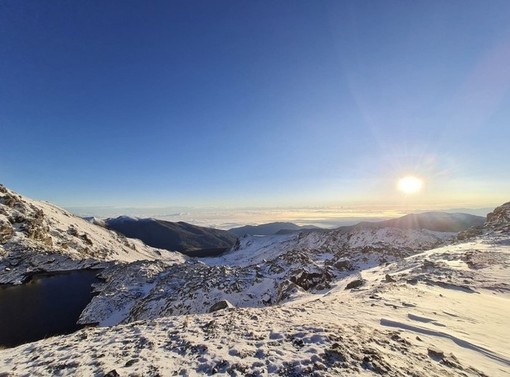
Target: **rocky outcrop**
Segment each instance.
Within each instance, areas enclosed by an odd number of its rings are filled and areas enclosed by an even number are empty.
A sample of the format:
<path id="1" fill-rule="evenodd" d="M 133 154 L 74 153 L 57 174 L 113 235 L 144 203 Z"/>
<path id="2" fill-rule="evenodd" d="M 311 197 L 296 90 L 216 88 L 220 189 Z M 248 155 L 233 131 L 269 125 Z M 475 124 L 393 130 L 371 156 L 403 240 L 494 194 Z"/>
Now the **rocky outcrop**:
<path id="1" fill-rule="evenodd" d="M 12 226 L 8 221 L 1 219 L 0 220 L 0 244 L 2 244 L 8 241 L 14 234 L 14 230 Z"/>
<path id="2" fill-rule="evenodd" d="M 211 313 L 217 311 L 226 309 L 235 308 L 228 300 L 222 300 L 217 302 L 210 307 L 208 312 Z"/>
<path id="3" fill-rule="evenodd" d="M 505 233 L 510 232 L 510 202 L 508 202 L 498 207 L 493 211 L 487 215 L 485 226 L 486 229 L 505 232 Z"/>
<path id="4" fill-rule="evenodd" d="M 349 289 L 353 289 L 358 288 L 364 285 L 365 284 L 365 280 L 361 279 L 355 279 L 347 284 L 345 288 L 346 290 Z"/>
<path id="5" fill-rule="evenodd" d="M 320 290 L 330 288 L 330 283 L 334 277 L 331 274 L 324 270 L 318 269 L 314 271 L 311 271 L 305 268 L 301 269 L 296 271 L 291 275 L 289 280 L 293 283 L 307 291 L 312 289 L 316 290 Z"/>

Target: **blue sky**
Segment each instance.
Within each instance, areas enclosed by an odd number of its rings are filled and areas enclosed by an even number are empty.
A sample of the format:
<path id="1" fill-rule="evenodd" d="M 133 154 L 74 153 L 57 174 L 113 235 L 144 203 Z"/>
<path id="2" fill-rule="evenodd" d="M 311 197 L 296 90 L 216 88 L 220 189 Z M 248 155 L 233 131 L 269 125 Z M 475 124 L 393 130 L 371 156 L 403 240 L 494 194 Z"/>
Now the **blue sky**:
<path id="1" fill-rule="evenodd" d="M 4 1 L 0 5 L 0 182 L 16 191 L 65 206 L 172 206 L 229 207 L 371 205 L 489 206 L 509 200 L 510 186 L 510 68 L 510 1 L 500 1 L 186 1 Z M 415 174 L 425 180 L 424 190 L 412 197 L 395 191 L 395 180 L 405 174 Z"/>

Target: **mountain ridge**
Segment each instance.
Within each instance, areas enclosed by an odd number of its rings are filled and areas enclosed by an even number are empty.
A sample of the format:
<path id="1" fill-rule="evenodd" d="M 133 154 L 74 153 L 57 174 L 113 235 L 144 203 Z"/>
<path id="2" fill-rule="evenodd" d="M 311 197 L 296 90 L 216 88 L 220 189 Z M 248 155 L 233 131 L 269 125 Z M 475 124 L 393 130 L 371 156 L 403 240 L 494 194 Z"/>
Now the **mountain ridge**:
<path id="1" fill-rule="evenodd" d="M 121 216 L 116 218 L 109 218 L 104 221 L 107 228 L 118 232 L 126 236 L 139 239 L 151 246 L 168 250 L 181 252 L 190 255 L 196 255 L 198 251 L 210 250 L 213 255 L 218 254 L 229 248 L 235 244 L 237 237 L 227 231 L 217 229 L 198 226 L 181 221 L 177 222 L 173 222 L 151 218 L 133 218 L 125 216 Z"/>
<path id="2" fill-rule="evenodd" d="M 235 234 L 239 237 L 246 235 L 272 235 L 283 232 L 285 233 L 304 230 L 311 229 L 319 229 L 321 228 L 312 225 L 308 225 L 300 226 L 290 222 L 272 222 L 256 225 L 247 225 L 239 227 L 229 229 L 228 231 Z"/>

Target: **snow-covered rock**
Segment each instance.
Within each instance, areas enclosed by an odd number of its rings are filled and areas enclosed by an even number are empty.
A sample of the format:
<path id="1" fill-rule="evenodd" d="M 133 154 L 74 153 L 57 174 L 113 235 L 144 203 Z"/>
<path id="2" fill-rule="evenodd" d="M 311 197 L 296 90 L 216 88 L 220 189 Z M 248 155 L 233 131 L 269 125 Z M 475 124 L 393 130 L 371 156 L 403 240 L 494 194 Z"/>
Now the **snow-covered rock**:
<path id="1" fill-rule="evenodd" d="M 305 293 L 316 293 L 329 289 L 336 280 L 356 275 L 360 270 L 400 260 L 407 256 L 432 248 L 454 238 L 455 233 L 443 233 L 426 230 L 391 228 L 353 228 L 348 230 L 306 232 L 299 234 L 243 237 L 231 251 L 220 257 L 208 258 L 164 268 L 157 267 L 159 272 L 147 279 L 146 270 L 152 262 L 145 262 L 111 268 L 103 274 L 107 282 L 99 289 L 100 293 L 94 298 L 82 314 L 80 322 L 107 325 L 158 318 L 162 316 L 207 313 L 212 304 L 226 299 L 236 307 L 263 307 L 273 305 L 299 297 Z"/>
<path id="2" fill-rule="evenodd" d="M 510 243 L 501 243 L 498 237 L 485 235 L 474 241 L 447 245 L 401 258 L 384 265 L 358 270 L 354 276 L 336 277 L 327 291 L 303 293 L 282 304 L 257 308 L 231 308 L 210 313 L 179 315 L 109 327 L 86 328 L 74 334 L 52 338 L 0 351 L 0 372 L 16 375 L 121 375 L 222 375 L 335 376 L 339 375 L 360 376 L 380 375 L 395 376 L 510 376 L 510 355 L 507 347 L 510 294 Z M 146 269 L 145 275 L 150 279 L 166 272 L 156 270 L 146 271 L 151 262 L 137 262 Z M 363 285 L 355 289 L 344 289 L 355 279 L 362 279 Z M 206 271 L 206 265 L 195 263 L 190 268 Z"/>
<path id="3" fill-rule="evenodd" d="M 135 239 L 130 239 L 87 221 L 51 204 L 26 198 L 0 185 L 0 271 L 6 272 L 0 274 L 0 283 L 20 283 L 26 275 L 34 271 L 51 271 L 86 267 L 107 261 L 131 262 L 138 260 L 165 260 L 171 263 L 181 263 L 186 259 L 182 254 L 150 247 Z"/>
<path id="4" fill-rule="evenodd" d="M 498 207 L 492 212 L 488 214 L 486 222 L 485 227 L 492 230 L 502 231 L 507 233 L 510 232 L 510 202 L 508 202 Z"/>
<path id="5" fill-rule="evenodd" d="M 510 376 L 510 355 L 507 347 L 510 295 L 510 239 L 506 227 L 505 209 L 488 219 L 485 233 L 461 243 L 455 234 L 412 228 L 360 226 L 329 231 L 315 231 L 264 237 L 243 237 L 227 254 L 213 258 L 181 260 L 175 263 L 147 258 L 124 259 L 133 262 L 108 266 L 102 273 L 104 281 L 95 287 L 99 292 L 81 314 L 80 323 L 100 325 L 87 328 L 74 334 L 56 337 L 0 351 L 0 373 L 19 375 L 226 375 L 333 376 L 337 375 L 440 376 Z M 26 261 L 13 253 L 15 245 L 36 246 L 28 251 L 32 266 L 37 269 L 46 264 L 65 263 L 57 258 L 95 263 L 122 256 L 123 251 L 83 253 L 83 247 L 100 244 L 96 229 L 109 232 L 88 222 L 89 230 L 73 217 L 74 232 L 54 207 L 25 200 L 8 191 L 1 199 L 0 215 L 11 224 L 14 234 L 2 233 L 7 239 L 0 251 L 15 269 Z M 45 254 L 68 236 L 78 238 L 76 246 L 69 252 L 59 248 L 53 255 Z M 21 217 L 12 208 L 31 219 L 17 222 Z M 215 306 L 228 309 L 210 312 Z"/>

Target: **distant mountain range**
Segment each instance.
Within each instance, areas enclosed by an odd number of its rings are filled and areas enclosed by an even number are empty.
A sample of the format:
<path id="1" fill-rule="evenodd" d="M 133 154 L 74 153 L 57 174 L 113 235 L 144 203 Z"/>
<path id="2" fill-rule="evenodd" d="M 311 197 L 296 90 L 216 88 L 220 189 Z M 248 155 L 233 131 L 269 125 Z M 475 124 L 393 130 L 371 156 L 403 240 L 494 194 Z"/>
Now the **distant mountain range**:
<path id="1" fill-rule="evenodd" d="M 485 217 L 461 213 L 429 212 L 417 214 L 409 214 L 399 218 L 376 222 L 362 222 L 349 228 L 355 227 L 356 228 L 364 227 L 379 228 L 392 227 L 404 229 L 424 229 L 441 232 L 458 232 L 466 230 L 473 226 L 479 226 L 483 225 L 485 221 Z"/>
<path id="2" fill-rule="evenodd" d="M 107 228 L 118 232 L 128 237 L 136 238 L 144 241 L 147 245 L 174 251 L 178 251 L 189 256 L 199 257 L 216 255 L 221 253 L 235 244 L 237 236 L 227 231 L 211 228 L 202 227 L 183 222 L 172 222 L 150 218 L 141 219 L 124 216 L 106 219 L 104 223 Z"/>
<path id="3" fill-rule="evenodd" d="M 192 257 L 203 257 L 219 255 L 236 244 L 237 237 L 249 236 L 263 236 L 288 234 L 305 231 L 310 232 L 322 231 L 327 232 L 331 231 L 312 226 L 301 226 L 288 222 L 276 222 L 251 226 L 251 225 L 224 230 L 198 226 L 183 222 L 172 222 L 150 218 L 136 218 L 124 216 L 102 220 L 90 217 L 89 221 L 120 233 L 127 237 L 140 239 L 149 246 L 179 252 Z M 356 225 L 336 228 L 340 230 L 393 228 L 406 229 L 423 229 L 441 232 L 460 232 L 475 226 L 483 225 L 485 217 L 459 213 L 428 212 L 424 213 L 407 215 L 400 218 L 375 222 L 361 222 Z"/>
<path id="4" fill-rule="evenodd" d="M 314 229 L 321 229 L 311 225 L 303 226 L 299 226 L 293 223 L 287 222 L 273 222 L 271 223 L 252 226 L 250 225 L 229 229 L 229 233 L 230 232 L 240 237 L 247 235 L 267 235 L 282 234 L 286 234 L 298 231 Z"/>

